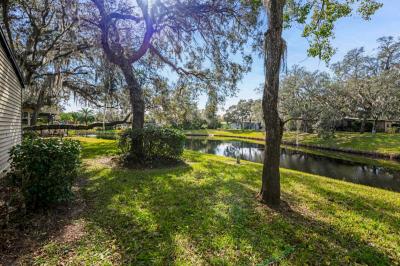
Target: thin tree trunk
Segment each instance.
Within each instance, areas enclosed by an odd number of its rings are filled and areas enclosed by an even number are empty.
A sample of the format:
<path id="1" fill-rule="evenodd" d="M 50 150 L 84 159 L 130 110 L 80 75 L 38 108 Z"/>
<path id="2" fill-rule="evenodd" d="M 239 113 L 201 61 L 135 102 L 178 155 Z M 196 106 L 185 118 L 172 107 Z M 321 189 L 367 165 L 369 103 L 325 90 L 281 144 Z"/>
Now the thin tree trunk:
<path id="1" fill-rule="evenodd" d="M 105 122 L 106 118 L 107 104 L 107 96 L 105 96 L 105 104 L 103 112 L 103 131 L 105 131 Z"/>
<path id="2" fill-rule="evenodd" d="M 262 200 L 269 205 L 280 205 L 280 174 L 279 170 L 280 162 L 280 147 L 283 130 L 283 123 L 279 116 L 278 109 L 279 76 L 284 48 L 285 44 L 282 38 L 283 20 L 283 8 L 285 4 L 285 0 L 265 0 L 264 4 L 267 10 L 268 20 L 268 29 L 265 35 L 265 61 L 265 81 L 262 105 L 266 130 L 266 147 L 264 151 L 264 161 L 262 177 L 262 185 L 260 193 Z"/>
<path id="3" fill-rule="evenodd" d="M 366 117 L 365 113 L 362 118 L 360 130 L 360 134 L 366 133 L 365 132 L 366 118 Z"/>
<path id="4" fill-rule="evenodd" d="M 375 120 L 374 118 L 372 130 L 372 134 L 375 134 L 376 132 L 377 119 L 378 121 L 377 117 Z"/>
<path id="5" fill-rule="evenodd" d="M 144 125 L 144 120 L 145 108 L 143 91 L 133 72 L 133 67 L 129 64 L 125 64 L 122 68 L 123 73 L 125 78 L 125 80 L 128 86 L 131 106 L 132 110 L 132 130 L 139 129 L 143 129 Z M 143 143 L 142 139 L 132 139 L 131 151 L 132 159 L 140 161 L 144 158 Z"/>
<path id="6" fill-rule="evenodd" d="M 35 126 L 37 123 L 38 118 L 38 114 L 40 110 L 35 106 L 35 107 L 32 113 L 31 122 L 31 126 Z"/>

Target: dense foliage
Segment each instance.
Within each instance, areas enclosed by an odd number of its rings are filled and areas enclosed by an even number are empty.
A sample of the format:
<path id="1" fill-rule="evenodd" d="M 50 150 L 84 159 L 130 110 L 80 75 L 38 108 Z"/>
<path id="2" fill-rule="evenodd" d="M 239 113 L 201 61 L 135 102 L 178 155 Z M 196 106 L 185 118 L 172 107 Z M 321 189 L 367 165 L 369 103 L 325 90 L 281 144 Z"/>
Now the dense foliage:
<path id="1" fill-rule="evenodd" d="M 399 104 L 400 94 L 400 41 L 392 37 L 382 37 L 377 40 L 379 44 L 376 55 L 366 55 L 363 48 L 350 50 L 343 59 L 332 65 L 332 75 L 318 71 L 311 72 L 302 67 L 294 66 L 283 79 L 280 88 L 280 114 L 286 120 L 294 119 L 287 125 L 289 129 L 296 129 L 306 132 L 316 132 L 322 135 L 330 135 L 337 129 L 343 129 L 340 122 L 346 118 L 353 118 L 354 122 L 344 129 L 350 131 L 371 131 L 376 132 L 376 120 L 397 120 L 400 114 Z"/>
<path id="2" fill-rule="evenodd" d="M 80 163 L 80 145 L 78 141 L 70 140 L 31 138 L 26 138 L 21 144 L 14 147 L 11 151 L 11 165 L 12 173 L 11 177 L 14 184 L 18 186 L 22 190 L 27 206 L 35 208 L 48 206 L 52 204 L 69 200 L 72 195 L 71 188 L 74 180 L 77 176 Z"/>
<path id="3" fill-rule="evenodd" d="M 77 112 L 73 112 L 61 113 L 60 115 L 60 119 L 63 123 L 72 124 L 83 124 L 87 125 L 90 123 L 94 122 L 96 119 L 94 115 L 94 111 L 88 108 L 82 108 L 81 110 Z"/>
<path id="4" fill-rule="evenodd" d="M 149 162 L 156 160 L 179 160 L 183 152 L 184 146 L 185 135 L 179 130 L 170 128 L 156 127 L 146 127 L 142 129 L 129 129 L 124 132 L 121 136 L 119 143 L 119 145 L 123 153 L 128 154 L 131 152 L 131 146 L 132 140 L 141 140 L 144 150 L 144 158 L 142 158 L 144 161 Z"/>
<path id="5" fill-rule="evenodd" d="M 146 92 L 152 95 L 150 100 L 146 107 L 148 110 L 145 119 L 147 123 L 160 125 L 187 130 L 190 129 L 196 129 L 207 128 L 207 121 L 203 111 L 202 113 L 198 108 L 194 91 L 190 90 L 190 88 L 184 84 L 180 84 L 174 88 L 172 88 L 164 81 L 160 80 L 157 84 L 157 86 L 149 86 L 146 88 Z"/>
<path id="6" fill-rule="evenodd" d="M 261 100 L 255 100 L 249 99 L 251 100 L 241 100 L 235 105 L 229 107 L 224 115 L 224 120 L 229 123 L 235 123 L 236 125 L 240 125 L 241 129 L 244 129 L 244 122 L 253 122 L 261 124 L 263 122 L 263 118 Z"/>
<path id="7" fill-rule="evenodd" d="M 23 139 L 34 139 L 38 137 L 39 137 L 39 133 L 36 131 L 23 131 Z"/>

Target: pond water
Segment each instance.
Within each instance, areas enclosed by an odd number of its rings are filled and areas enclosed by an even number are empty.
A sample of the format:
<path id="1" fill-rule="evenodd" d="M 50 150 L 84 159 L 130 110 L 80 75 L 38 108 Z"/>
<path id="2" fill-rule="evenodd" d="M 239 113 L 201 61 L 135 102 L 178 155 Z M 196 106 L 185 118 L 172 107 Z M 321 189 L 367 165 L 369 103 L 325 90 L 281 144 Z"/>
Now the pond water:
<path id="1" fill-rule="evenodd" d="M 288 149 L 282 148 L 280 160 L 281 167 L 342 180 L 365 185 L 382 188 L 389 190 L 400 192 L 400 172 L 378 166 L 368 165 L 345 160 L 338 159 L 307 153 L 292 149 Z M 237 140 L 218 140 L 194 137 L 189 137 L 186 142 L 185 148 L 206 153 L 219 155 L 236 158 L 238 154 L 241 159 L 259 163 L 263 163 L 263 157 L 264 145 Z"/>

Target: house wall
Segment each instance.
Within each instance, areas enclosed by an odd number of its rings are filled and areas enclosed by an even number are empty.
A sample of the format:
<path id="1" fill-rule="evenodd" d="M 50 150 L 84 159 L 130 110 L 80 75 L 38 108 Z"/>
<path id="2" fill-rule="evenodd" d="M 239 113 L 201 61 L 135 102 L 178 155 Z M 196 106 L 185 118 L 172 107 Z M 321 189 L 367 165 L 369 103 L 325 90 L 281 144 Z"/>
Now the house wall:
<path id="1" fill-rule="evenodd" d="M 261 130 L 262 128 L 262 127 L 261 123 L 251 122 L 243 122 L 243 129 L 256 130 Z M 230 129 L 242 129 L 242 124 L 240 123 L 230 123 L 229 126 Z"/>
<path id="2" fill-rule="evenodd" d="M 12 147 L 20 142 L 22 133 L 21 128 L 21 99 L 22 87 L 17 75 L 3 47 L 0 45 L 0 177 L 9 167 L 9 152 Z"/>
<path id="3" fill-rule="evenodd" d="M 386 122 L 384 121 L 378 121 L 376 124 L 376 132 L 386 132 Z"/>

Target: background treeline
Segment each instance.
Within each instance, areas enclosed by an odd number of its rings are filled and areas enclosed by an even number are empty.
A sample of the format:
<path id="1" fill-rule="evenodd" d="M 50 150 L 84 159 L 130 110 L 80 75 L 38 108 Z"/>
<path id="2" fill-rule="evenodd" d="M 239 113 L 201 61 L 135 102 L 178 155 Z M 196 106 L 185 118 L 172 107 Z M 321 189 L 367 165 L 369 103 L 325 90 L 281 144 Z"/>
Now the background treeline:
<path id="1" fill-rule="evenodd" d="M 383 37 L 378 39 L 378 46 L 374 54 L 367 55 L 363 48 L 357 48 L 349 51 L 342 60 L 331 65 L 331 74 L 318 71 L 311 72 L 296 66 L 291 69 L 282 82 L 280 108 L 281 112 L 287 119 L 294 118 L 301 118 L 301 130 L 306 131 L 316 131 L 322 133 L 333 132 L 338 122 L 345 118 L 357 119 L 360 123 L 359 132 L 364 132 L 367 120 L 372 121 L 372 132 L 376 131 L 376 123 L 378 119 L 393 120 L 400 120 L 400 41 L 392 37 Z"/>
<path id="2" fill-rule="evenodd" d="M 376 132 L 376 122 L 381 119 L 388 120 L 400 120 L 400 40 L 392 37 L 382 37 L 377 40 L 378 46 L 373 54 L 366 54 L 363 48 L 357 48 L 349 51 L 341 61 L 335 63 L 330 66 L 330 73 L 318 71 L 308 71 L 305 67 L 294 66 L 284 75 L 280 89 L 279 109 L 284 121 L 288 121 L 286 128 L 292 130 L 298 130 L 306 132 L 315 132 L 328 135 L 334 132 L 339 122 L 346 118 L 356 119 L 355 128 L 348 128 L 351 130 L 363 132 L 367 129 Z M 236 105 L 229 107 L 224 117 L 225 121 L 235 123 L 263 121 L 260 115 L 261 101 L 246 101 L 242 100 Z M 368 121 L 371 126 L 367 127 Z"/>

